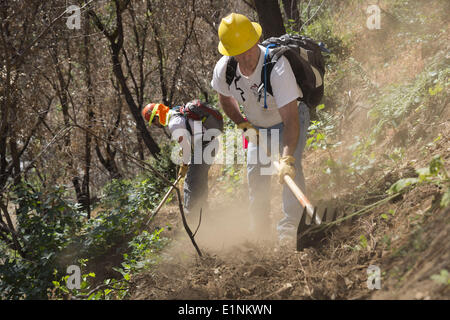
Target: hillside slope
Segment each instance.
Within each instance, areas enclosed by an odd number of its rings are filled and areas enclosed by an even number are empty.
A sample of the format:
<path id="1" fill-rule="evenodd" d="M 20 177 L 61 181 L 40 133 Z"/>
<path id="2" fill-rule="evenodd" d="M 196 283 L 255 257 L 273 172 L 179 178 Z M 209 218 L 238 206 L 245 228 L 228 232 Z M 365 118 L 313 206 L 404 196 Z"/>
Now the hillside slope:
<path id="1" fill-rule="evenodd" d="M 448 299 L 450 295 L 450 207 L 442 206 L 449 189 L 450 129 L 450 110 L 448 106 L 449 22 L 445 15 L 448 10 L 448 4 L 425 1 L 415 4 L 383 5 L 386 12 L 382 17 L 386 24 L 378 31 L 372 32 L 364 28 L 364 16 L 351 22 L 349 18 L 355 10 L 363 12 L 364 5 L 344 8 L 335 14 L 337 31 L 351 40 L 351 53 L 328 76 L 335 107 L 323 114 L 321 120 L 335 126 L 334 134 L 326 135 L 326 145 L 311 145 L 304 160 L 308 189 L 314 203 L 327 200 L 347 215 L 361 211 L 358 216 L 331 229 L 321 243 L 298 252 L 277 247 L 274 235 L 267 241 L 252 239 L 247 232 L 246 187 L 245 181 L 227 194 L 220 182 L 220 168 L 211 170 L 210 183 L 212 187 L 210 200 L 211 210 L 204 215 L 196 239 L 205 257 L 198 258 L 182 227 L 176 206 L 168 205 L 160 214 L 158 223 L 175 226 L 169 235 L 175 239 L 164 252 L 162 261 L 157 268 L 140 273 L 133 278 L 134 288 L 131 299 Z M 369 290 L 367 284 L 369 265 L 379 266 L 381 274 L 381 290 Z M 280 186 L 273 181 L 272 217 L 274 228 L 280 212 Z M 396 182 L 401 179 L 418 177 L 416 170 L 422 168 L 421 180 L 403 189 Z M 389 190 L 401 193 L 388 201 Z"/>

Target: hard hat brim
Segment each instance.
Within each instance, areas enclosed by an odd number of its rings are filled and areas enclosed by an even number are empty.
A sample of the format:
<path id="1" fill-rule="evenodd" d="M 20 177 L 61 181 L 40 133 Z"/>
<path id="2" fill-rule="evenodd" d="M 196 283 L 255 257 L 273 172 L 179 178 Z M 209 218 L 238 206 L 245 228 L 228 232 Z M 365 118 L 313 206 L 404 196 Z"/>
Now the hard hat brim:
<path id="1" fill-rule="evenodd" d="M 255 22 L 251 22 L 254 28 L 257 35 L 257 38 L 253 39 L 245 44 L 243 44 L 242 48 L 239 49 L 241 50 L 227 50 L 223 45 L 221 41 L 219 42 L 218 46 L 218 50 L 222 55 L 229 56 L 235 56 L 245 52 L 246 51 L 253 47 L 259 40 L 262 34 L 262 28 L 259 23 Z"/>

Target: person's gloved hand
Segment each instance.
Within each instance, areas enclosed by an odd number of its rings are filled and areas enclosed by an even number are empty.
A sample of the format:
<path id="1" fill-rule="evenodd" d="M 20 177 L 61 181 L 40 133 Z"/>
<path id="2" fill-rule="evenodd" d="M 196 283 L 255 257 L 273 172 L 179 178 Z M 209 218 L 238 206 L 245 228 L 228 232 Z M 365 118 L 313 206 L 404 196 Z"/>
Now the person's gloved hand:
<path id="1" fill-rule="evenodd" d="M 248 130 L 249 129 L 254 129 L 256 130 L 251 123 L 247 121 L 244 121 L 242 122 L 237 125 L 239 129 L 243 130 L 244 132 Z"/>
<path id="2" fill-rule="evenodd" d="M 242 122 L 237 125 L 239 129 L 243 130 L 244 132 L 243 134 L 244 136 L 247 140 L 257 144 L 258 131 L 250 122 L 246 121 L 245 121 L 243 122 Z M 250 133 L 249 130 L 252 129 L 254 130 L 254 133 Z"/>
<path id="3" fill-rule="evenodd" d="M 186 174 L 188 170 L 188 166 L 187 164 L 183 164 L 183 166 L 182 164 L 179 170 L 179 176 L 185 177 Z"/>
<path id="4" fill-rule="evenodd" d="M 292 156 L 285 156 L 281 158 L 279 162 L 279 169 L 278 173 L 279 179 L 279 183 L 282 184 L 284 183 L 284 176 L 287 175 L 291 177 L 293 179 L 295 178 L 296 172 L 294 165 L 296 159 Z"/>

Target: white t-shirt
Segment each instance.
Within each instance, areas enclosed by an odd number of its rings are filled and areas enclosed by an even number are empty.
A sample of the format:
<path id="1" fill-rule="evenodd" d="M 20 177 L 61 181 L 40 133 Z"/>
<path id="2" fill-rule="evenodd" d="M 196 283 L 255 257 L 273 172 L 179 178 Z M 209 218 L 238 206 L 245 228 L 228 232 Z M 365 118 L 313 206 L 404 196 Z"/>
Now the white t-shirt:
<path id="1" fill-rule="evenodd" d="M 186 119 L 183 117 L 177 116 L 173 116 L 177 113 L 175 111 L 171 110 L 169 110 L 169 119 L 168 128 L 171 134 L 177 129 L 187 129 L 186 126 Z"/>
<path id="2" fill-rule="evenodd" d="M 185 150 L 189 149 L 193 152 L 196 152 L 193 146 L 197 143 L 204 146 L 210 142 L 203 140 L 203 135 L 206 130 L 201 121 L 195 121 L 192 119 L 187 119 L 183 116 L 175 115 L 177 113 L 173 110 L 169 110 L 169 117 L 168 128 L 170 132 L 172 140 L 179 142 L 181 147 Z M 181 161 L 187 164 L 190 163 L 192 153 L 187 152 L 183 152 L 183 158 Z M 192 132 L 192 136 L 190 133 L 188 129 L 187 130 L 186 120 L 188 121 Z M 179 140 L 180 137 L 183 137 L 182 141 Z M 202 156 L 201 153 L 199 160 Z"/>
<path id="3" fill-rule="evenodd" d="M 225 96 L 233 96 L 243 108 L 244 113 L 250 123 L 257 126 L 266 128 L 273 126 L 282 122 L 278 109 L 292 101 L 303 96 L 302 92 L 297 83 L 291 67 L 287 59 L 283 55 L 275 64 L 270 76 L 270 81 L 272 86 L 273 96 L 268 93 L 266 94 L 267 109 L 264 108 L 264 89 L 260 96 L 257 89 L 261 84 L 261 72 L 264 63 L 265 47 L 258 45 L 261 51 L 258 64 L 253 74 L 248 77 L 243 76 L 237 64 L 236 76 L 230 86 L 226 83 L 226 72 L 229 56 L 223 56 L 217 63 L 214 70 L 211 86 L 219 93 Z"/>

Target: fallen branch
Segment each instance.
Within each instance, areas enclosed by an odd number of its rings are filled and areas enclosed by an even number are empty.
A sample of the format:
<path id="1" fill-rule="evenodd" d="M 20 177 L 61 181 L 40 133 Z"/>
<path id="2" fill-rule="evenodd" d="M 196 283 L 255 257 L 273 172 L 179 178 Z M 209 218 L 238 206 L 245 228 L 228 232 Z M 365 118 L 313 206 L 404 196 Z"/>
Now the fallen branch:
<path id="1" fill-rule="evenodd" d="M 202 254 L 195 241 L 194 236 L 188 225 L 185 217 L 182 203 L 181 199 L 181 195 L 179 189 L 177 188 L 174 189 L 176 190 L 179 203 L 179 207 L 182 219 L 183 225 L 189 237 L 199 256 L 202 257 Z"/>
<path id="2" fill-rule="evenodd" d="M 109 288 L 108 289 L 120 291 L 126 290 L 129 288 L 117 288 L 113 287 L 109 284 L 101 284 L 90 291 L 86 294 L 77 295 L 72 297 L 71 300 L 77 300 L 87 298 L 96 292 L 105 288 Z M 114 284 L 120 283 L 122 282 L 129 283 L 127 280 L 123 279 L 118 281 Z"/>
<path id="3" fill-rule="evenodd" d="M 197 233 L 201 224 L 202 213 L 202 209 L 200 209 L 200 213 L 199 220 L 197 227 L 193 235 L 194 238 Z"/>

